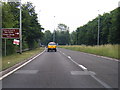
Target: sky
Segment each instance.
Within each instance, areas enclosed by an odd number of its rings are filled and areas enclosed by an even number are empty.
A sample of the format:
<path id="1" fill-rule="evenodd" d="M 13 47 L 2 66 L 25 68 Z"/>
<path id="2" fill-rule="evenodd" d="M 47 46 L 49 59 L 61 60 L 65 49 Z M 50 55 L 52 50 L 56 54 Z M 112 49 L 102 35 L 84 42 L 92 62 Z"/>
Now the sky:
<path id="1" fill-rule="evenodd" d="M 84 25 L 88 22 L 97 17 L 99 13 L 100 14 L 103 15 L 104 13 L 108 13 L 118 7 L 118 3 L 120 0 L 21 0 L 23 4 L 24 3 L 29 1 L 29 2 L 33 3 L 33 6 L 35 6 L 35 10 L 38 15 L 38 19 L 43 28 L 45 28 L 45 30 L 50 30 L 52 33 L 54 29 L 56 29 L 58 24 L 61 23 L 62 23 L 68 26 L 70 30 L 70 32 L 74 31 L 79 27 Z"/>

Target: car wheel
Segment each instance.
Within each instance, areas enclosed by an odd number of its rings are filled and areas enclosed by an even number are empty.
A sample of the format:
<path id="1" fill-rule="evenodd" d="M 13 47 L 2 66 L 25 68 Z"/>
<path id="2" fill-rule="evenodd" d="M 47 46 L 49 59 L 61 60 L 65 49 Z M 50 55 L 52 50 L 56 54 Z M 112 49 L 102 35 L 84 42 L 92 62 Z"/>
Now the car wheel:
<path id="1" fill-rule="evenodd" d="M 55 48 L 55 53 L 57 51 Z"/>

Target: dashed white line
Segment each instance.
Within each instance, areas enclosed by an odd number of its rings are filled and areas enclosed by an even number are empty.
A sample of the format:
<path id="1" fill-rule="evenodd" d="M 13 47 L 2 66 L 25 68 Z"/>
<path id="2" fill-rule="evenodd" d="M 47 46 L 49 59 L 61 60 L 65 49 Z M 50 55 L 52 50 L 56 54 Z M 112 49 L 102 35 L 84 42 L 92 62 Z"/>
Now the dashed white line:
<path id="1" fill-rule="evenodd" d="M 70 58 L 72 57 L 67 55 L 61 51 L 59 52 L 61 53 L 65 56 L 68 57 L 71 61 L 84 70 L 88 70 L 87 69 L 85 66 L 81 65 L 73 60 L 74 59 Z"/>
<path id="2" fill-rule="evenodd" d="M 64 53 L 63 53 L 64 55 L 66 54 Z"/>
<path id="3" fill-rule="evenodd" d="M 70 58 L 72 57 L 68 56 L 69 59 L 72 59 Z"/>
<path id="4" fill-rule="evenodd" d="M 80 67 L 84 70 L 88 70 L 87 69 L 85 66 L 81 65 L 73 60 L 70 56 L 67 56 L 70 60 Z"/>
<path id="5" fill-rule="evenodd" d="M 73 60 L 70 56 L 67 56 L 72 62 L 79 66 L 79 64 Z"/>
<path id="6" fill-rule="evenodd" d="M 96 77 L 95 74 L 91 74 L 89 75 L 102 85 L 106 88 L 111 89 L 109 90 L 113 90 L 112 87 L 107 84 L 99 79 L 99 78 Z M 65 55 L 67 57 L 73 62 L 80 67 L 85 71 L 88 71 L 86 67 L 82 65 L 81 65 L 76 62 L 69 56 Z M 62 52 L 61 51 L 61 53 L 62 53 Z"/>
<path id="7" fill-rule="evenodd" d="M 67 56 L 70 60 L 83 69 L 83 70 L 87 70 L 88 69 L 84 66 L 76 62 L 69 56 Z"/>
<path id="8" fill-rule="evenodd" d="M 83 70 L 87 70 L 88 69 L 84 66 L 83 65 L 79 65 Z"/>

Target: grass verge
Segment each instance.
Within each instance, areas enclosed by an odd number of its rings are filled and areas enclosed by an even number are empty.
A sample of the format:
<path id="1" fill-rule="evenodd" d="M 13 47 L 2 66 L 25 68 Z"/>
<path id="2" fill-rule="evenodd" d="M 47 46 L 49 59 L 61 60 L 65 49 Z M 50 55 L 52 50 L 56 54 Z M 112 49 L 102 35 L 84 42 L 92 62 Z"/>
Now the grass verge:
<path id="1" fill-rule="evenodd" d="M 24 52 L 21 54 L 17 53 L 12 55 L 6 56 L 2 58 L 2 70 L 4 70 L 18 63 L 27 59 L 27 58 L 31 58 L 30 57 L 35 55 L 43 51 L 44 49 L 44 47 L 40 47 L 42 48 L 37 48 L 37 49 Z"/>
<path id="2" fill-rule="evenodd" d="M 93 46 L 79 45 L 72 45 L 64 46 L 60 46 L 58 47 L 72 50 L 79 51 L 87 53 L 95 54 L 98 55 L 105 56 L 117 59 L 120 59 L 120 52 L 119 54 L 120 45 L 111 45 L 109 44 L 107 45 Z"/>

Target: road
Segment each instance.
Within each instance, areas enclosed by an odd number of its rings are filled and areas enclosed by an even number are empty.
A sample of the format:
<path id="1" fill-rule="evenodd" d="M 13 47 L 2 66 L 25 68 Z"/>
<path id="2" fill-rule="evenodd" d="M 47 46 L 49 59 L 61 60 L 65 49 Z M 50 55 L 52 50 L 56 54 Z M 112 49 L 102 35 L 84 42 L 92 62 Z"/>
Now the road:
<path id="1" fill-rule="evenodd" d="M 110 60 L 106 58 L 103 58 L 87 54 L 80 52 L 70 50 L 59 48 L 57 52 L 46 52 L 46 51 L 41 55 L 36 58 L 31 62 L 15 72 L 2 80 L 3 88 L 118 88 L 118 62 L 114 60 Z"/>

